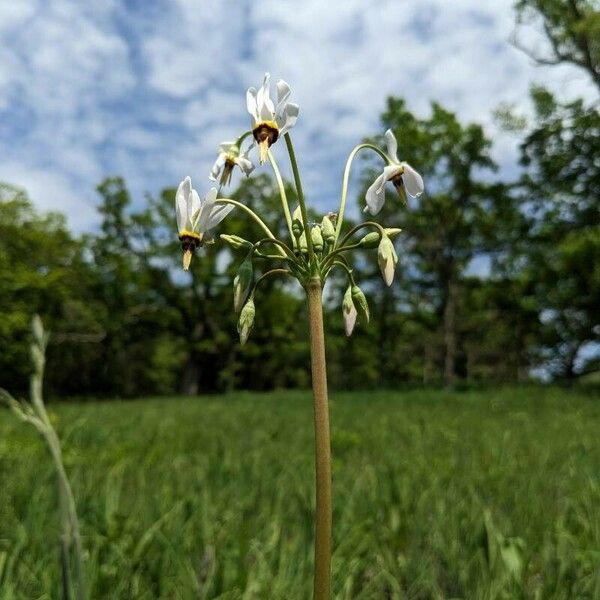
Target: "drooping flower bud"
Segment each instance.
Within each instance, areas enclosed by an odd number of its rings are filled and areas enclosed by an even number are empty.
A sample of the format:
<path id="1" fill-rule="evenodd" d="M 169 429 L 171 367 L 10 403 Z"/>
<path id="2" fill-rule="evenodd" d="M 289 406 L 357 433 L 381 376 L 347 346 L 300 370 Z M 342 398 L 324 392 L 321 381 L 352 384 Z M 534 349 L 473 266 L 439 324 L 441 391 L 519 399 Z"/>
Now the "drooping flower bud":
<path id="1" fill-rule="evenodd" d="M 304 229 L 302 218 L 302 213 L 299 205 L 294 211 L 292 217 L 292 233 L 297 240 L 302 234 Z"/>
<path id="2" fill-rule="evenodd" d="M 352 290 L 349 285 L 344 295 L 342 306 L 342 311 L 343 315 L 345 332 L 348 337 L 352 334 L 356 321 L 357 315 L 357 311 L 352 298 Z"/>
<path id="3" fill-rule="evenodd" d="M 368 303 L 366 298 L 364 294 L 360 288 L 355 284 L 351 287 L 351 297 L 360 317 L 368 324 L 370 317 Z"/>
<path id="4" fill-rule="evenodd" d="M 235 250 L 242 248 L 246 248 L 248 249 L 252 247 L 252 243 L 237 235 L 233 235 L 221 234 L 220 238 L 231 246 Z"/>
<path id="5" fill-rule="evenodd" d="M 240 313 L 237 329 L 240 337 L 241 346 L 245 344 L 248 338 L 254 322 L 255 312 L 255 306 L 252 296 L 244 305 Z"/>
<path id="6" fill-rule="evenodd" d="M 392 242 L 386 234 L 380 242 L 378 249 L 378 261 L 382 276 L 385 282 L 388 286 L 391 286 L 394 276 L 395 268 L 398 261 L 398 258 Z"/>
<path id="7" fill-rule="evenodd" d="M 239 312 L 247 297 L 253 281 L 254 276 L 251 255 L 248 255 L 244 261 L 242 262 L 234 279 L 234 308 L 235 312 Z"/>
<path id="8" fill-rule="evenodd" d="M 323 217 L 321 225 L 322 235 L 324 242 L 330 245 L 334 243 L 335 239 L 335 229 L 333 224 L 330 218 L 327 215 Z"/>
<path id="9" fill-rule="evenodd" d="M 377 231 L 371 232 L 364 236 L 358 243 L 361 248 L 366 249 L 373 249 L 378 247 L 381 239 L 381 234 Z M 398 228 L 385 228 L 385 233 L 390 239 L 394 239 L 402 230 Z"/>
<path id="10" fill-rule="evenodd" d="M 311 237 L 313 248 L 315 252 L 319 253 L 323 251 L 323 238 L 320 225 L 314 225 L 311 230 Z"/>
<path id="11" fill-rule="evenodd" d="M 379 232 L 370 232 L 361 239 L 358 244 L 361 248 L 368 249 L 373 249 L 378 247 L 380 240 L 381 236 Z"/>

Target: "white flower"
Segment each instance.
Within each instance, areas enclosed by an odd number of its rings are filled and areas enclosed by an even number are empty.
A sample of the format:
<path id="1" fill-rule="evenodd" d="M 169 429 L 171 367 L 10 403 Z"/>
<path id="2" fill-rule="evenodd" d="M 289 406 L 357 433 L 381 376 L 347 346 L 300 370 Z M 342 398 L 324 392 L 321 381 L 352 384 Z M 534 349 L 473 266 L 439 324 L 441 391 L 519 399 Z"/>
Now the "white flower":
<path id="1" fill-rule="evenodd" d="M 364 210 L 374 215 L 381 211 L 385 198 L 385 185 L 389 180 L 393 183 L 402 199 L 406 199 L 406 193 L 413 197 L 418 197 L 423 193 L 424 189 L 423 178 L 408 163 L 399 161 L 397 157 L 397 141 L 390 128 L 385 132 L 385 136 L 389 157 L 392 163 L 385 167 L 383 171 L 368 189 L 365 197 L 367 205 Z"/>
<path id="2" fill-rule="evenodd" d="M 217 194 L 216 188 L 211 188 L 204 199 L 200 199 L 197 191 L 193 188 L 190 177 L 186 177 L 180 184 L 177 190 L 175 202 L 177 226 L 179 238 L 182 243 L 183 255 L 183 270 L 188 270 L 195 249 L 211 238 L 207 232 L 221 222 L 233 209 L 233 205 L 216 204 Z"/>
<path id="3" fill-rule="evenodd" d="M 253 87 L 248 89 L 246 96 L 247 109 L 252 118 L 251 128 L 256 141 L 259 145 L 260 155 L 260 165 L 266 161 L 268 148 L 282 135 L 295 125 L 299 112 L 299 105 L 288 102 L 291 90 L 288 84 L 282 80 L 277 80 L 277 104 L 275 105 L 270 97 L 270 75 L 266 72 L 262 86 L 258 91 Z"/>
<path id="4" fill-rule="evenodd" d="M 227 141 L 220 144 L 217 151 L 218 156 L 212 168 L 209 178 L 215 182 L 220 176 L 220 186 L 228 185 L 231 180 L 233 169 L 237 165 L 247 177 L 255 169 L 253 164 L 247 157 L 247 151 L 241 154 L 239 146 L 237 141 Z"/>

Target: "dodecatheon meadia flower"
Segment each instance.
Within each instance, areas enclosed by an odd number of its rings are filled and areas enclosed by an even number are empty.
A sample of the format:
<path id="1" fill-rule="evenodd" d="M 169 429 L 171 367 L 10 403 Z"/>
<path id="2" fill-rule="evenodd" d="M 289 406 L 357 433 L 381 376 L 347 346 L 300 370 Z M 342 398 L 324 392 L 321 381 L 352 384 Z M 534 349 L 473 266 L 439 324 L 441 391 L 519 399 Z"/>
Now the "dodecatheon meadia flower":
<path id="1" fill-rule="evenodd" d="M 227 141 L 221 143 L 217 150 L 218 156 L 213 166 L 209 177 L 213 182 L 220 178 L 219 183 L 221 186 L 228 185 L 231 180 L 233 169 L 237 165 L 246 176 L 250 175 L 254 168 L 254 166 L 247 156 L 247 152 L 241 152 L 238 141 Z"/>
<path id="2" fill-rule="evenodd" d="M 186 177 L 180 184 L 177 190 L 175 202 L 177 226 L 179 239 L 182 243 L 183 257 L 183 270 L 188 270 L 194 251 L 201 245 L 212 240 L 208 231 L 218 224 L 233 210 L 234 206 L 216 204 L 217 194 L 216 188 L 211 188 L 204 199 L 200 199 L 198 193 L 192 186 L 191 177 Z"/>
<path id="3" fill-rule="evenodd" d="M 291 92 L 289 85 L 281 79 L 277 81 L 277 104 L 274 103 L 270 96 L 270 75 L 266 72 L 261 88 L 257 91 L 254 87 L 248 88 L 246 96 L 247 109 L 252 118 L 252 123 L 251 127 L 254 138 L 259 146 L 259 161 L 261 165 L 266 161 L 268 149 L 282 135 L 295 125 L 299 112 L 299 105 L 287 102 Z"/>
<path id="4" fill-rule="evenodd" d="M 385 184 L 390 180 L 397 190 L 402 200 L 406 202 L 406 194 L 416 198 L 424 192 L 424 185 L 423 180 L 419 173 L 411 167 L 408 163 L 398 160 L 397 153 L 397 141 L 390 128 L 385 133 L 386 142 L 390 164 L 384 168 L 383 172 L 379 175 L 368 189 L 365 197 L 367 205 L 364 210 L 374 215 L 380 211 L 384 203 L 385 197 Z"/>

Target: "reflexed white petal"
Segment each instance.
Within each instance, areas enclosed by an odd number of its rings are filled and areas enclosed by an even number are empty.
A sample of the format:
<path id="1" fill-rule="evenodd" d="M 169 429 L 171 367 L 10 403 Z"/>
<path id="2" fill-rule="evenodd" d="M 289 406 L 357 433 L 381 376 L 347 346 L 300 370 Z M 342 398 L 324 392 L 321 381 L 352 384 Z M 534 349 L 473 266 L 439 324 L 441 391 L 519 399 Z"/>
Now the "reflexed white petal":
<path id="1" fill-rule="evenodd" d="M 257 100 L 258 111 L 260 119 L 264 121 L 274 120 L 275 114 L 275 107 L 270 95 L 270 74 L 266 72 L 262 86 L 258 93 Z"/>
<path id="2" fill-rule="evenodd" d="M 387 129 L 385 133 L 385 138 L 387 147 L 388 155 L 394 162 L 398 163 L 397 150 L 397 142 L 396 138 L 391 129 Z"/>
<path id="3" fill-rule="evenodd" d="M 257 100 L 257 93 L 255 88 L 252 87 L 247 90 L 246 96 L 247 110 L 252 117 L 255 123 L 258 119 Z"/>
<path id="4" fill-rule="evenodd" d="M 420 174 L 416 171 L 407 163 L 403 163 L 404 171 L 402 177 L 405 188 L 408 194 L 414 197 L 420 196 L 424 190 L 424 183 Z"/>
<path id="5" fill-rule="evenodd" d="M 218 193 L 217 188 L 213 187 L 211 187 L 205 196 L 205 202 L 210 202 L 212 205 L 217 198 Z"/>
<path id="6" fill-rule="evenodd" d="M 176 208 L 176 218 L 178 231 L 182 231 L 185 227 L 187 219 L 187 200 L 192 186 L 190 177 L 186 177 L 180 184 L 177 189 L 175 202 Z"/>
<path id="7" fill-rule="evenodd" d="M 292 103 L 288 103 L 285 107 L 284 112 L 281 119 L 280 118 L 278 124 L 280 127 L 280 134 L 282 135 L 291 129 L 295 124 L 297 120 L 299 112 L 299 105 Z"/>
<path id="8" fill-rule="evenodd" d="M 254 166 L 252 162 L 244 156 L 237 157 L 237 163 L 240 168 L 244 173 L 247 177 L 254 170 Z"/>
<path id="9" fill-rule="evenodd" d="M 213 204 L 213 208 L 208 220 L 206 229 L 212 229 L 222 221 L 235 207 L 232 205 L 217 205 L 215 208 Z"/>
<path id="10" fill-rule="evenodd" d="M 190 195 L 188 197 L 188 219 L 186 224 L 186 228 L 194 230 L 194 226 L 202 207 L 202 203 L 198 194 L 196 190 L 192 188 Z"/>
<path id="11" fill-rule="evenodd" d="M 374 181 L 368 189 L 366 193 L 365 198 L 367 205 L 364 211 L 374 215 L 379 213 L 384 203 L 385 197 L 385 181 L 384 175 L 382 172 Z"/>
<path id="12" fill-rule="evenodd" d="M 215 181 L 218 177 L 225 162 L 226 154 L 221 152 L 218 156 L 211 170 L 209 177 L 210 180 Z"/>
<path id="13" fill-rule="evenodd" d="M 217 150 L 218 153 L 228 153 L 231 148 L 232 147 L 236 145 L 236 141 L 225 141 L 218 145 L 219 146 Z"/>
<path id="14" fill-rule="evenodd" d="M 384 180 L 381 184 L 382 189 L 386 182 L 392 179 L 396 175 L 400 173 L 402 169 L 402 167 L 398 165 L 389 165 L 384 168 L 383 174 Z"/>
<path id="15" fill-rule="evenodd" d="M 215 202 L 217 198 L 217 189 L 213 187 L 210 188 L 201 204 L 201 210 L 194 225 L 196 230 L 201 233 L 207 232 L 209 222 L 215 207 Z"/>
<path id="16" fill-rule="evenodd" d="M 276 84 L 277 90 L 277 101 L 276 112 L 280 115 L 282 110 L 283 110 L 292 90 L 287 83 L 283 80 L 279 79 Z"/>

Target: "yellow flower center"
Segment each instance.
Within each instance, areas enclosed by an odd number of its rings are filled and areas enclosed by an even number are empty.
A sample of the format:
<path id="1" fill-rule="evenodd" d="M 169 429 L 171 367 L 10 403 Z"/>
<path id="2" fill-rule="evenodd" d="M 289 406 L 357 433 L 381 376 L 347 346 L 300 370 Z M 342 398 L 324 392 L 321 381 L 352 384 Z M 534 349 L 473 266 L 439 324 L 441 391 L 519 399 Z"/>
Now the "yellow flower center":
<path id="1" fill-rule="evenodd" d="M 196 241 L 200 242 L 202 238 L 202 234 L 192 231 L 184 229 L 179 232 L 179 237 L 180 241 L 190 243 Z"/>

